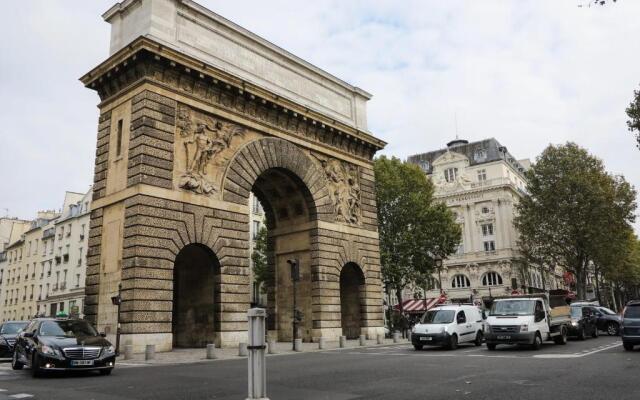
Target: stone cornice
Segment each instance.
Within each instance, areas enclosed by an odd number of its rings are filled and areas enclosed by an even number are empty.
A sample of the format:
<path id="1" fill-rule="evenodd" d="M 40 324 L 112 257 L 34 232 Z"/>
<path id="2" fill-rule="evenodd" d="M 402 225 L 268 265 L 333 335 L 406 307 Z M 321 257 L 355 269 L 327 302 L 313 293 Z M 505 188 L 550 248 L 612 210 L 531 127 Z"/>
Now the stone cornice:
<path id="1" fill-rule="evenodd" d="M 80 78 L 81 82 L 87 87 L 97 91 L 103 104 L 115 98 L 124 90 L 136 82 L 145 79 L 171 86 L 175 90 L 185 93 L 201 93 L 202 100 L 215 103 L 223 108 L 234 109 L 241 107 L 244 114 L 298 135 L 302 131 L 314 141 L 319 141 L 330 147 L 336 148 L 366 159 L 370 160 L 377 151 L 382 149 L 387 144 L 368 133 L 327 117 L 320 113 L 292 102 L 174 50 L 147 38 L 140 37 Z M 247 112 L 250 107 L 255 113 Z"/>

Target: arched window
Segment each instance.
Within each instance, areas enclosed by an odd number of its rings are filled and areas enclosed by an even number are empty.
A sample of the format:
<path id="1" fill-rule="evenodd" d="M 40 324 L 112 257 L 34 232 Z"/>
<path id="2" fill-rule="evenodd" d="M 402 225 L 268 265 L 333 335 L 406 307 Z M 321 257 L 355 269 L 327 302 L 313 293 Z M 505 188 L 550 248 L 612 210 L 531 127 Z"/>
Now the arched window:
<path id="1" fill-rule="evenodd" d="M 501 285 L 503 284 L 503 280 L 501 276 L 498 273 L 494 272 L 487 272 L 482 278 L 482 285 L 485 286 L 494 286 Z"/>
<path id="2" fill-rule="evenodd" d="M 453 276 L 452 284 L 452 288 L 466 288 L 471 286 L 470 284 L 470 280 L 464 275 L 460 274 Z"/>

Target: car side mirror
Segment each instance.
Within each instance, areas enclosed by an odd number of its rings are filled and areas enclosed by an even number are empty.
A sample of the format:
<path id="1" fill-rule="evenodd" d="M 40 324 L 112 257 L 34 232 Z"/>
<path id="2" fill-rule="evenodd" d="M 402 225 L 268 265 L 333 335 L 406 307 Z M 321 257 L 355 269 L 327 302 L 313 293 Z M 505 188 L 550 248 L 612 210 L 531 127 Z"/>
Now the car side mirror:
<path id="1" fill-rule="evenodd" d="M 106 337 L 106 333 L 102 332 L 100 332 L 99 335 L 100 336 L 104 338 Z"/>
<path id="2" fill-rule="evenodd" d="M 24 332 L 23 335 L 23 337 L 31 338 L 34 337 L 34 333 L 32 332 Z"/>

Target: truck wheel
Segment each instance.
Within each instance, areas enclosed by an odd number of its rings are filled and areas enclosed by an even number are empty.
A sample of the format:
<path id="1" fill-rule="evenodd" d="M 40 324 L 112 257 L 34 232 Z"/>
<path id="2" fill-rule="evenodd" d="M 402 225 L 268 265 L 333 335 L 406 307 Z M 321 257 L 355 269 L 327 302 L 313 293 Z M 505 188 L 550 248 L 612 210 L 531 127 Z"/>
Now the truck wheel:
<path id="1" fill-rule="evenodd" d="M 608 335 L 611 336 L 617 336 L 619 331 L 619 328 L 617 324 L 613 322 L 609 322 L 607 325 L 606 330 Z"/>
<path id="2" fill-rule="evenodd" d="M 475 341 L 474 342 L 475 346 L 481 346 L 483 341 L 483 335 L 481 331 L 478 331 L 476 337 Z"/>
<path id="3" fill-rule="evenodd" d="M 493 351 L 496 349 L 497 345 L 494 343 L 487 343 L 486 345 L 488 350 Z"/>
<path id="4" fill-rule="evenodd" d="M 566 345 L 567 341 L 567 332 L 565 326 L 561 327 L 560 335 L 554 337 L 554 343 L 560 345 Z"/>
<path id="5" fill-rule="evenodd" d="M 421 350 L 423 349 L 423 345 L 415 345 L 413 346 L 416 351 Z"/>
<path id="6" fill-rule="evenodd" d="M 542 344 L 542 339 L 539 332 L 537 332 L 534 338 L 533 344 L 532 345 L 532 349 L 535 350 L 539 350 Z"/>
<path id="7" fill-rule="evenodd" d="M 456 334 L 453 334 L 450 338 L 449 342 L 446 349 L 453 350 L 457 349 L 458 345 L 458 339 Z"/>

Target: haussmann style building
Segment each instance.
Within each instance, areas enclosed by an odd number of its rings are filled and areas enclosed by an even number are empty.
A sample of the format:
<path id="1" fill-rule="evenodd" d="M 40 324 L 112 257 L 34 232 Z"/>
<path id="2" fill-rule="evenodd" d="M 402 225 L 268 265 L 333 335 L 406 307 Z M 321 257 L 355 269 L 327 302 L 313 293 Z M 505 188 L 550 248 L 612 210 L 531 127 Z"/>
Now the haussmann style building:
<path id="1" fill-rule="evenodd" d="M 525 172 L 530 166 L 529 159 L 519 160 L 510 153 L 504 145 L 492 138 L 471 143 L 457 139 L 449 142 L 445 148 L 411 156 L 407 160 L 420 166 L 434 184 L 436 200 L 445 202 L 462 228 L 462 240 L 456 252 L 444 260 L 442 268 L 433 274 L 430 286 L 420 295 L 428 298 L 438 298 L 441 288 L 449 301 L 480 302 L 482 297 L 510 294 L 515 291 L 522 293 L 560 288 L 564 288 L 561 269 L 546 275 L 537 266 L 528 264 L 524 259 L 517 246 L 518 233 L 513 226 L 515 206 L 527 189 Z"/>

